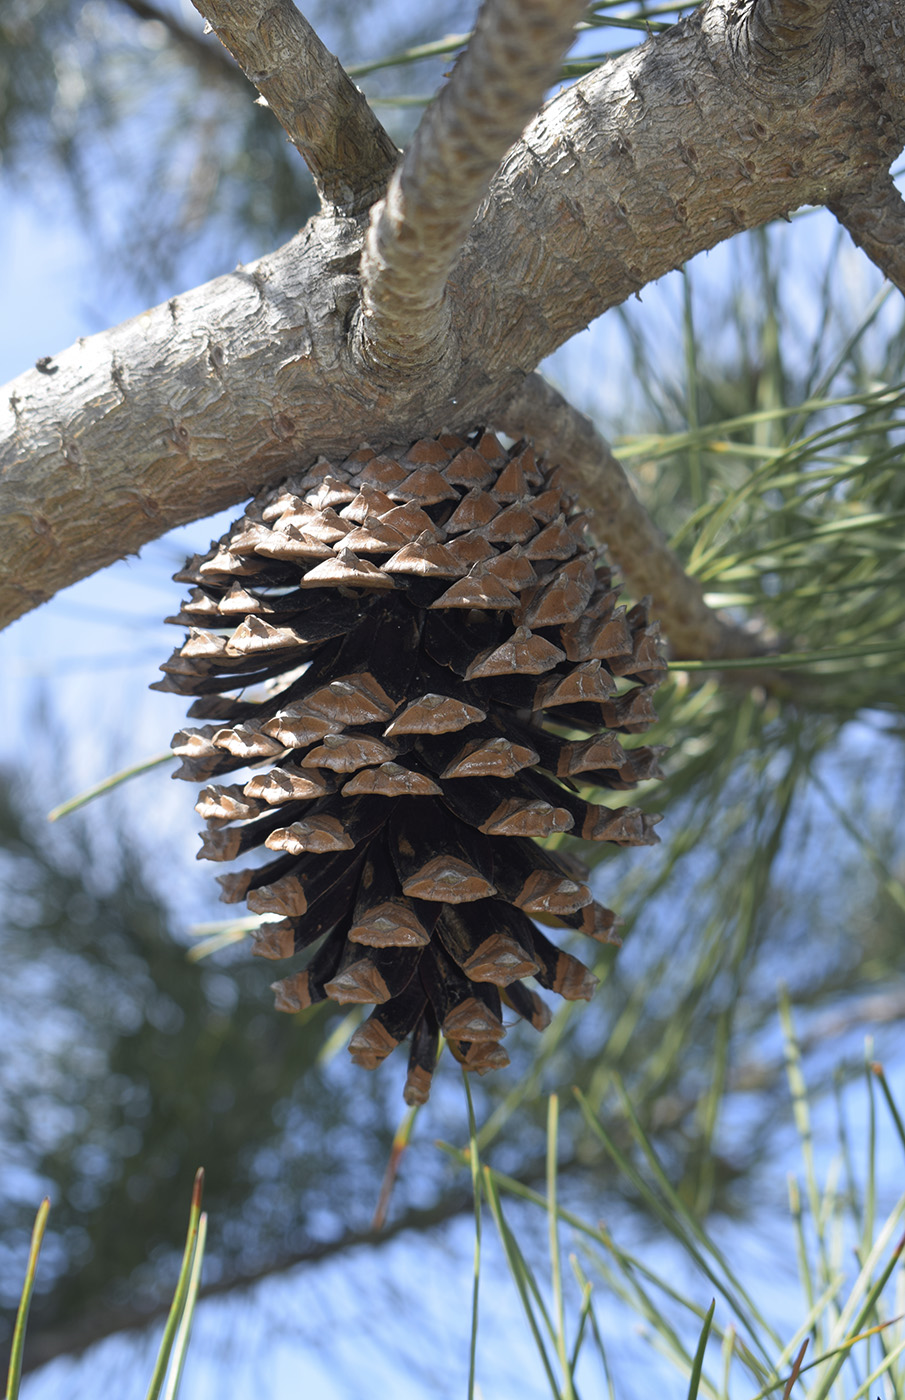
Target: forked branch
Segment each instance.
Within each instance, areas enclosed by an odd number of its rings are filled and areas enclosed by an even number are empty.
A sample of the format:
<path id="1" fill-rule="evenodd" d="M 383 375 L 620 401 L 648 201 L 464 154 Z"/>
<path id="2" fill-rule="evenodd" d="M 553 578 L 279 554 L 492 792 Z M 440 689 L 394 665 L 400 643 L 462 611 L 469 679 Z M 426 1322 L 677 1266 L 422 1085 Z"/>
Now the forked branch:
<path id="1" fill-rule="evenodd" d="M 865 191 L 831 202 L 828 206 L 856 243 L 895 286 L 905 294 L 905 203 L 888 172 L 883 170 Z"/>
<path id="2" fill-rule="evenodd" d="M 740 35 L 737 6 L 719 3 L 602 67 L 549 103 L 503 161 L 470 232 L 449 293 L 457 372 L 390 376 L 362 361 L 354 330 L 359 291 L 350 270 L 361 255 L 360 223 L 349 219 L 317 219 L 281 249 L 103 333 L 84 339 L 19 376 L 0 395 L 0 625 L 164 531 L 235 503 L 295 465 L 346 454 L 365 439 L 376 446 L 491 420 L 536 365 L 591 319 L 703 250 L 806 204 L 830 203 L 855 229 L 853 202 L 864 201 L 865 173 L 889 166 L 905 144 L 905 55 L 900 0 L 840 1 L 828 15 L 829 68 L 811 81 L 795 80 L 793 104 L 786 72 L 773 91 Z M 865 247 L 898 284 L 900 213 L 887 188 L 878 202 L 890 233 L 857 231 Z M 378 266 L 371 274 L 378 305 L 387 282 Z M 528 431 L 524 415 L 512 431 Z"/>
<path id="3" fill-rule="evenodd" d="M 361 350 L 368 365 L 397 377 L 447 360 L 450 319 L 445 298 L 446 285 L 479 205 L 503 157 L 535 113 L 558 72 L 585 0 L 485 0 L 472 38 L 451 79 L 428 110 L 383 201 L 374 210 L 362 264 Z"/>
<path id="4" fill-rule="evenodd" d="M 324 205 L 349 215 L 365 211 L 382 194 L 400 154 L 361 93 L 290 0 L 192 0 L 267 103 L 309 166 Z"/>
<path id="5" fill-rule="evenodd" d="M 674 657 L 685 659 L 723 659 L 753 655 L 762 650 L 754 634 L 723 621 L 705 602 L 701 582 L 685 573 L 680 561 L 633 490 L 622 467 L 591 420 L 568 403 L 563 396 L 537 373 L 525 379 L 522 389 L 495 420 L 509 435 L 532 437 L 539 453 L 563 465 L 580 491 L 581 503 L 593 512 L 590 530 L 604 540 L 632 595 L 652 597 L 654 614 L 660 621 Z"/>

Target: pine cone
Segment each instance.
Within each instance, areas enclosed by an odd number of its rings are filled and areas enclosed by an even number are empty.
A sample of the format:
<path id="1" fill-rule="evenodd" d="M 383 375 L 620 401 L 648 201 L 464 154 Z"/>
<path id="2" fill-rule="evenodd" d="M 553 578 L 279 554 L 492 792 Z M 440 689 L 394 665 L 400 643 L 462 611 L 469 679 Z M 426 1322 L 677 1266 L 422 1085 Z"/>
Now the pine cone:
<path id="1" fill-rule="evenodd" d="M 458 1061 L 481 1073 L 509 1062 L 502 1045 L 504 1004 L 542 1030 L 550 1012 L 525 977 L 569 999 L 589 999 L 597 980 L 581 963 L 548 940 L 535 922 L 578 930 L 603 943 L 617 942 L 613 913 L 593 901 L 578 862 L 535 843 L 558 832 L 623 845 L 651 845 L 656 817 L 588 802 L 575 783 L 622 791 L 659 774 L 657 748 L 623 748 L 613 733 L 638 734 L 655 720 L 650 697 L 665 668 L 644 602 L 625 612 L 608 569 L 598 565 L 559 469 L 546 470 L 525 442 L 506 452 L 492 435 L 479 430 L 469 442 L 448 433 L 379 455 L 364 446 L 339 466 L 324 462 L 261 493 L 223 538 L 174 577 L 194 587 L 173 622 L 190 630 L 155 688 L 198 697 L 188 713 L 203 723 L 173 736 L 181 777 L 206 783 L 196 808 L 208 823 L 199 858 L 228 862 L 263 845 L 275 859 L 220 878 L 223 899 L 278 918 L 262 924 L 253 951 L 278 960 L 315 947 L 305 967 L 275 984 L 277 1009 L 295 1012 L 325 998 L 376 1007 L 349 1042 L 354 1060 L 373 1069 L 404 1039 L 412 1038 L 405 1101 L 419 1104 L 427 1099 L 441 1029 Z M 222 783 L 223 776 L 252 767 L 245 783 Z"/>

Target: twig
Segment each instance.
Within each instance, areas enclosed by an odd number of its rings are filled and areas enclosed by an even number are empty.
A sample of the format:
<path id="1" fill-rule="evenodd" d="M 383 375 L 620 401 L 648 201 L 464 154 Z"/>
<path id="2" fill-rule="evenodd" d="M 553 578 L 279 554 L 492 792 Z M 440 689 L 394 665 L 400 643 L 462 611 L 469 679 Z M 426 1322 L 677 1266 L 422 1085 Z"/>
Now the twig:
<path id="1" fill-rule="evenodd" d="M 854 241 L 897 288 L 905 294 L 905 204 L 888 171 L 883 170 L 875 178 L 870 186 L 862 192 L 831 202 L 828 207 L 849 233 Z"/>
<path id="2" fill-rule="evenodd" d="M 170 37 L 201 69 L 223 77 L 235 83 L 244 83 L 242 74 L 231 59 L 220 47 L 185 27 L 172 14 L 145 0 L 119 0 L 122 5 L 140 19 L 161 25 Z"/>
<path id="3" fill-rule="evenodd" d="M 815 45 L 823 31 L 833 0 L 756 0 L 749 22 L 749 32 L 752 42 L 769 53 L 773 58 L 796 60 Z"/>
<path id="4" fill-rule="evenodd" d="M 591 420 L 568 403 L 559 392 L 536 373 L 526 377 L 521 391 L 493 421 L 511 436 L 531 436 L 539 453 L 563 465 L 574 480 L 584 506 L 593 512 L 591 531 L 605 542 L 630 591 L 638 597 L 651 595 L 654 614 L 662 624 L 674 657 L 708 659 L 752 656 L 764 650 L 756 635 L 723 621 L 704 601 L 701 582 L 685 573 L 679 560 L 633 490 L 623 468 Z"/>
<path id="5" fill-rule="evenodd" d="M 323 205 L 346 214 L 363 213 L 383 192 L 400 153 L 362 95 L 290 0 L 192 0 L 194 4 L 264 98 L 311 170 Z"/>
<path id="6" fill-rule="evenodd" d="M 450 319 L 445 293 L 447 282 L 493 174 L 540 104 L 548 87 L 554 82 L 584 7 L 583 0 L 485 0 L 472 38 L 446 86 L 428 110 L 383 201 L 374 209 L 362 264 L 360 348 L 368 364 L 401 375 L 447 359 Z"/>

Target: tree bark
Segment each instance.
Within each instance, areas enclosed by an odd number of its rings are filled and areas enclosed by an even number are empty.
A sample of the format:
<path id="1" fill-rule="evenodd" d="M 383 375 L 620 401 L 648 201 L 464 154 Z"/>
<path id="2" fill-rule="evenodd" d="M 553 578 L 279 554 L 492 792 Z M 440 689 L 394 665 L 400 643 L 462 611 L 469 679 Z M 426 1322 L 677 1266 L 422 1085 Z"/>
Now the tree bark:
<path id="1" fill-rule="evenodd" d="M 346 215 L 365 212 L 383 193 L 400 154 L 361 93 L 290 0 L 193 0 L 221 41 L 238 62 L 249 81 L 254 84 L 310 168 L 323 205 Z"/>
<path id="2" fill-rule="evenodd" d="M 363 220 L 321 215 L 277 252 L 74 346 L 10 383 L 0 403 L 0 625 L 164 531 L 239 501 L 265 482 L 319 455 L 343 454 L 363 440 L 380 445 L 439 430 L 495 421 L 539 360 L 604 311 L 702 250 L 804 204 L 839 203 L 865 187 L 865 171 L 882 172 L 905 143 L 905 35 L 900 0 L 835 0 L 809 51 L 794 50 L 794 82 L 778 54 L 767 64 L 749 42 L 750 1 L 714 0 L 707 8 L 579 82 L 548 105 L 509 152 L 484 199 L 447 293 L 459 361 L 386 386 L 357 352 L 351 330 L 359 305 Z"/>
<path id="3" fill-rule="evenodd" d="M 765 650 L 757 634 L 724 621 L 705 602 L 701 581 L 685 573 L 681 562 L 634 492 L 623 468 L 591 420 L 572 406 L 539 375 L 533 373 L 497 421 L 510 435 L 531 437 L 541 455 L 562 459 L 583 504 L 591 514 L 590 533 L 605 546 L 631 594 L 637 598 L 651 596 L 653 614 L 669 639 L 672 657 L 702 659 L 753 656 Z"/>
<path id="4" fill-rule="evenodd" d="M 905 204 L 888 172 L 881 170 L 867 188 L 847 195 L 830 203 L 829 207 L 851 236 L 889 280 L 905 294 Z"/>
<path id="5" fill-rule="evenodd" d="M 356 329 L 362 358 L 373 372 L 393 380 L 422 373 L 444 363 L 453 375 L 457 361 L 457 331 L 446 294 L 449 275 L 461 251 L 477 208 L 502 158 L 539 107 L 548 88 L 556 80 L 585 0 L 485 0 L 469 45 L 418 130 L 384 198 L 373 210 L 362 262 L 361 316 Z"/>

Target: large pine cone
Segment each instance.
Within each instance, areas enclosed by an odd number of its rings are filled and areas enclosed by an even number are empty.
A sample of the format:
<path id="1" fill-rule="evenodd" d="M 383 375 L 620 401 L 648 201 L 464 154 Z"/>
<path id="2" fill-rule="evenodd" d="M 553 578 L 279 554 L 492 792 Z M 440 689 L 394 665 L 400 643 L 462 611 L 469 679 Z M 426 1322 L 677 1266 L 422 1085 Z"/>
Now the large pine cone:
<path id="1" fill-rule="evenodd" d="M 613 733 L 639 734 L 655 719 L 650 693 L 665 672 L 644 603 L 625 613 L 607 568 L 598 566 L 559 469 L 547 471 L 524 442 L 506 452 L 492 435 L 479 430 L 469 442 L 450 434 L 378 455 L 364 447 L 338 466 L 324 462 L 260 494 L 222 540 L 174 577 L 195 587 L 173 621 L 190 629 L 156 688 L 199 697 L 188 712 L 204 724 L 175 735 L 172 748 L 184 761 L 176 776 L 205 782 L 251 766 L 250 781 L 205 786 L 196 810 L 208 821 L 200 857 L 226 862 L 263 845 L 277 855 L 268 863 L 220 877 L 224 899 L 281 918 L 263 923 L 253 951 L 278 960 L 315 947 L 304 969 L 275 984 L 277 1008 L 294 1012 L 323 999 L 376 1006 L 349 1043 L 354 1060 L 370 1069 L 411 1036 L 407 1102 L 426 1100 L 441 1029 L 458 1061 L 479 1072 L 505 1064 L 503 1003 L 542 1030 L 550 1013 L 524 977 L 569 999 L 589 999 L 597 980 L 580 962 L 550 942 L 533 921 L 579 930 L 601 942 L 616 942 L 613 914 L 594 902 L 576 861 L 535 844 L 555 832 L 624 845 L 651 844 L 655 817 L 586 801 L 575 784 L 621 790 L 658 775 L 657 749 L 623 747 Z"/>

